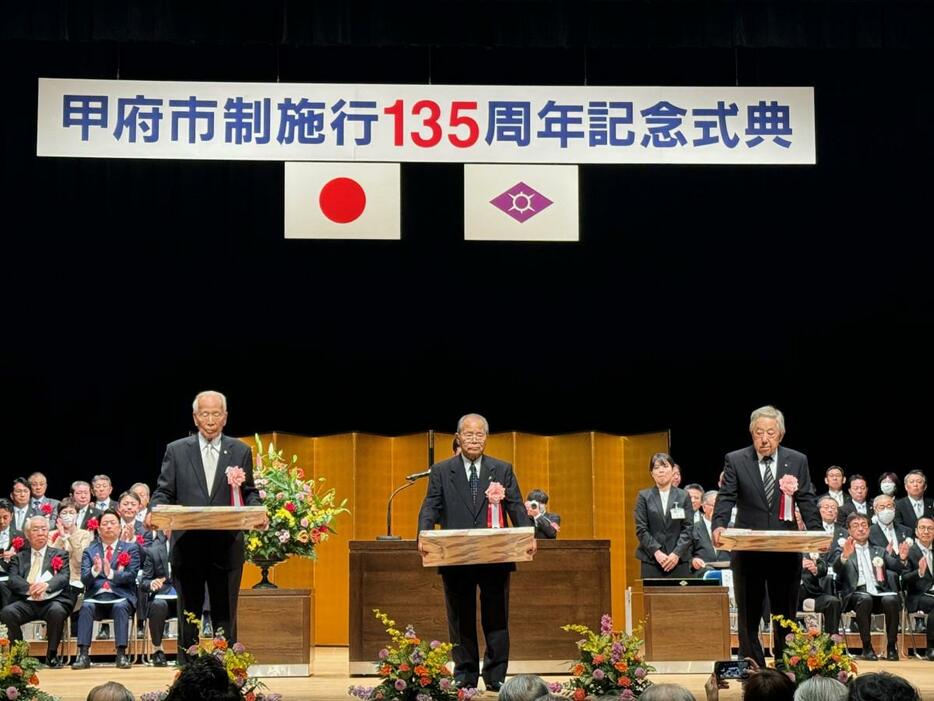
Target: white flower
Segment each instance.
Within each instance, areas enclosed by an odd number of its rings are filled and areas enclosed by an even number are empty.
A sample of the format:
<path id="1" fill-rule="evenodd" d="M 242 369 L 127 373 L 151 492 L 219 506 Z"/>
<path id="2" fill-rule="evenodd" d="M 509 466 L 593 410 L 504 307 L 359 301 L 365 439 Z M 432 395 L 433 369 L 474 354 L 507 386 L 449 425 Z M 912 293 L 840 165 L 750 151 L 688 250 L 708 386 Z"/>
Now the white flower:
<path id="1" fill-rule="evenodd" d="M 909 537 L 905 539 L 905 542 L 908 543 L 909 546 L 913 545 L 914 542 L 912 538 Z"/>
<path id="2" fill-rule="evenodd" d="M 845 545 L 846 541 L 846 538 L 842 537 L 840 537 L 837 542 L 837 543 L 841 548 Z"/>
<path id="3" fill-rule="evenodd" d="M 883 566 L 884 565 L 884 561 L 881 557 L 877 556 L 872 559 L 872 563 L 874 567 L 879 568 Z"/>

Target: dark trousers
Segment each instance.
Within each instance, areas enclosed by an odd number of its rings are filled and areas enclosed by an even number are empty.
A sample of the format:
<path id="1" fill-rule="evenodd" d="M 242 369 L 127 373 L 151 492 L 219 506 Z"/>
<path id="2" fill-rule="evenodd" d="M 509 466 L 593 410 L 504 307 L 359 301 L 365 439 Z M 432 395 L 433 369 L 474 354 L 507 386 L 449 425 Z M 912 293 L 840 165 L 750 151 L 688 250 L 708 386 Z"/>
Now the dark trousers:
<path id="1" fill-rule="evenodd" d="M 177 604 L 179 612 L 190 611 L 199 614 L 203 611 L 205 600 L 205 591 L 209 592 L 212 623 L 215 631 L 222 627 L 226 639 L 232 644 L 237 641 L 236 614 L 242 571 L 242 565 L 229 569 L 225 569 L 210 563 L 200 563 L 196 559 L 178 566 L 173 562 L 173 580 L 178 598 Z M 197 643 L 198 638 L 196 625 L 180 617 L 179 622 L 179 634 L 181 649 L 184 650 Z"/>
<path id="2" fill-rule="evenodd" d="M 758 635 L 759 621 L 763 613 L 763 602 L 768 595 L 771 614 L 784 616 L 793 621 L 796 615 L 801 574 L 801 555 L 796 553 L 733 551 L 731 558 L 738 618 L 738 630 L 740 657 L 752 657 L 761 668 L 765 666 L 764 653 Z M 774 643 L 773 658 L 780 661 L 784 649 L 786 630 L 774 621 L 772 625 Z"/>
<path id="3" fill-rule="evenodd" d="M 854 611 L 856 621 L 864 651 L 872 649 L 871 638 L 871 614 L 884 613 L 885 619 L 887 646 L 893 649 L 896 645 L 901 606 L 899 596 L 874 596 L 864 591 L 853 591 L 844 602 L 844 610 L 849 611 Z"/>
<path id="4" fill-rule="evenodd" d="M 473 687 L 477 685 L 480 673 L 478 637 L 476 623 L 476 604 L 478 587 L 480 592 L 481 621 L 485 642 L 485 649 L 483 661 L 483 676 L 487 685 L 504 682 L 508 664 L 509 647 L 508 616 L 510 569 L 500 566 L 480 566 L 446 567 L 441 573 L 444 589 L 450 642 L 454 644 L 452 656 L 455 663 L 454 674 L 455 681 Z"/>
<path id="5" fill-rule="evenodd" d="M 912 613 L 920 610 L 927 614 L 926 640 L 928 649 L 934 648 L 934 597 L 927 595 L 923 595 L 918 598 L 917 603 L 908 611 Z"/>
<path id="6" fill-rule="evenodd" d="M 640 573 L 642 579 L 653 578 L 680 577 L 687 577 L 691 576 L 690 562 L 680 562 L 670 572 L 665 572 L 657 562 L 648 563 L 640 560 Z M 702 576 L 703 571 L 699 571 L 696 576 Z"/>
<path id="7" fill-rule="evenodd" d="M 799 609 L 801 609 L 805 598 L 814 598 L 814 611 L 823 615 L 823 627 L 825 632 L 832 635 L 839 633 L 839 624 L 842 607 L 842 603 L 837 596 L 830 594 L 811 595 L 803 590 L 800 595 Z"/>
<path id="8" fill-rule="evenodd" d="M 163 638 L 165 623 L 169 615 L 170 609 L 174 614 L 177 610 L 177 600 L 164 599 L 154 598 L 149 604 L 149 611 L 148 615 L 150 634 L 153 645 L 160 646 Z"/>
<path id="9" fill-rule="evenodd" d="M 8 636 L 11 641 L 22 640 L 21 626 L 29 621 L 44 620 L 47 625 L 47 655 L 51 657 L 58 654 L 58 649 L 63 633 L 64 623 L 72 608 L 73 602 L 66 600 L 60 601 L 55 599 L 44 601 L 17 601 L 9 604 L 0 611 L 0 621 L 8 628 Z"/>
<path id="10" fill-rule="evenodd" d="M 128 641 L 128 632 L 129 622 L 134 612 L 134 605 L 128 600 L 124 600 L 113 603 L 94 603 L 84 602 L 78 614 L 77 636 L 79 647 L 90 647 L 93 627 L 93 622 L 112 617 L 114 624 L 114 636 L 117 648 L 126 648 Z"/>

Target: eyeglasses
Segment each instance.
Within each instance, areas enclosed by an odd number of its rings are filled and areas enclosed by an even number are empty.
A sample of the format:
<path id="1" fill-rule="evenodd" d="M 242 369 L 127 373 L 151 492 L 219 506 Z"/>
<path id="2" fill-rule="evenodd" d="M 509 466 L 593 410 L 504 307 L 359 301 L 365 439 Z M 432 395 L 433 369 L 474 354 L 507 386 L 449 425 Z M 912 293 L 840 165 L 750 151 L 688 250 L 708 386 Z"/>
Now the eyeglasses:
<path id="1" fill-rule="evenodd" d="M 481 440 L 486 437 L 487 434 L 484 432 L 464 432 L 459 434 L 459 435 L 465 439 L 471 440 L 474 439 Z"/>
<path id="2" fill-rule="evenodd" d="M 916 527 L 918 531 L 934 531 L 934 526 L 925 526 L 919 525 Z"/>
<path id="3" fill-rule="evenodd" d="M 216 411 L 212 412 L 202 411 L 197 414 L 198 417 L 205 420 L 210 418 L 217 419 L 221 418 L 223 416 L 223 412 Z"/>

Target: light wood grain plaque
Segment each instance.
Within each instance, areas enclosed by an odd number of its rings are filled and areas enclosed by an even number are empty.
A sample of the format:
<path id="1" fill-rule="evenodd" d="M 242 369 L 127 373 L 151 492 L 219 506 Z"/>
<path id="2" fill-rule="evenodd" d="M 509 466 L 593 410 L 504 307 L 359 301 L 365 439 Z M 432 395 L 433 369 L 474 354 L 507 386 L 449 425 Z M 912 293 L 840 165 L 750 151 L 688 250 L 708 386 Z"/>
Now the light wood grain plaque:
<path id="1" fill-rule="evenodd" d="M 419 538 L 428 554 L 422 557 L 424 567 L 456 565 L 485 564 L 531 561 L 533 556 L 527 552 L 533 547 L 534 537 L 534 528 L 530 527 L 495 529 L 491 528 L 420 531 Z"/>
<path id="2" fill-rule="evenodd" d="M 250 530 L 258 528 L 264 523 L 266 511 L 265 506 L 236 506 L 214 507 L 200 506 L 196 507 L 173 505 L 159 505 L 152 508 L 152 524 L 159 529 L 186 530 Z"/>
<path id="3" fill-rule="evenodd" d="M 721 549 L 729 550 L 773 552 L 815 552 L 826 551 L 831 545 L 832 535 L 822 531 L 777 531 L 728 528 L 721 533 Z"/>

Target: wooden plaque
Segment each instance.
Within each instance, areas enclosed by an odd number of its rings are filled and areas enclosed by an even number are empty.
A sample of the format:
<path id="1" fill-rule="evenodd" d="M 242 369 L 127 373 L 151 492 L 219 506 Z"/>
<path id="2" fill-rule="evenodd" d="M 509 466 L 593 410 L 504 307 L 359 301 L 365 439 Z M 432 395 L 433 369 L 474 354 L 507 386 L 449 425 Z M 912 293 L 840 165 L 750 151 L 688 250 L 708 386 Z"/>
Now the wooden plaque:
<path id="1" fill-rule="evenodd" d="M 252 530 L 260 527 L 265 520 L 266 506 L 216 507 L 205 506 L 191 507 L 176 505 L 159 505 L 152 508 L 152 524 L 159 529 L 186 530 Z"/>
<path id="2" fill-rule="evenodd" d="M 780 531 L 727 528 L 721 534 L 721 549 L 728 550 L 782 552 L 815 552 L 826 551 L 830 547 L 832 540 L 832 535 L 822 531 Z"/>
<path id="3" fill-rule="evenodd" d="M 421 531 L 419 537 L 428 553 L 422 558 L 424 567 L 455 565 L 484 564 L 531 561 L 533 556 L 528 552 L 534 545 L 534 527 L 519 527 L 495 529 L 491 528 L 471 529 L 461 529 Z"/>

